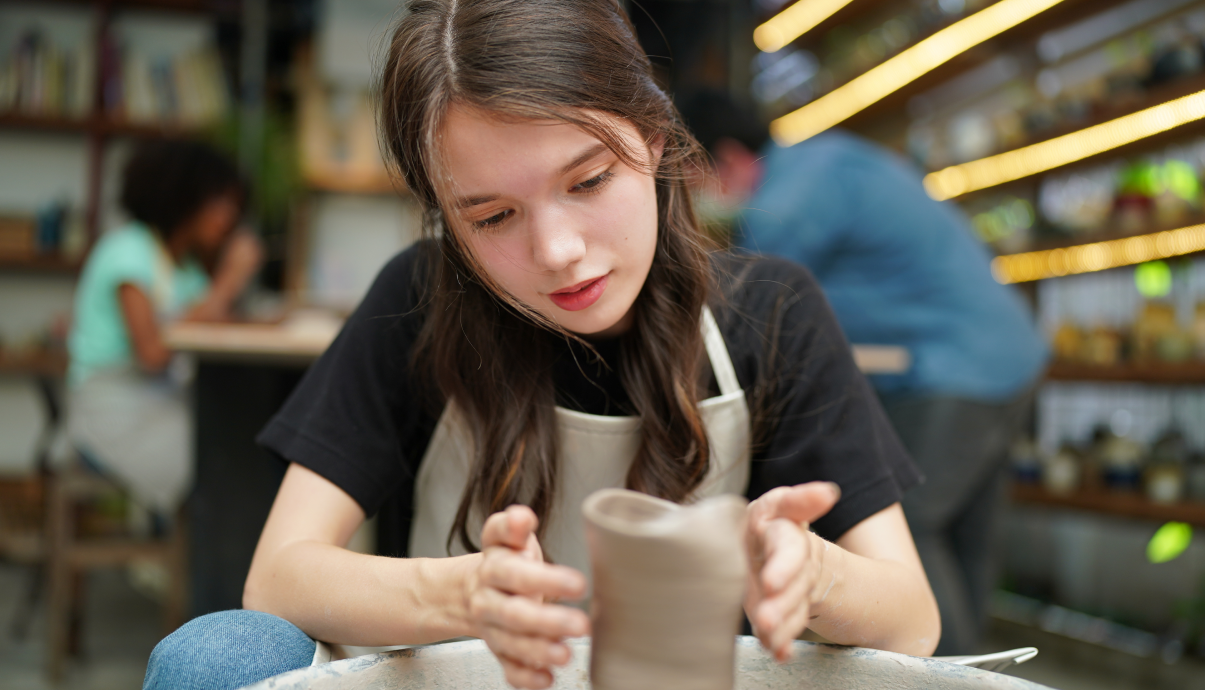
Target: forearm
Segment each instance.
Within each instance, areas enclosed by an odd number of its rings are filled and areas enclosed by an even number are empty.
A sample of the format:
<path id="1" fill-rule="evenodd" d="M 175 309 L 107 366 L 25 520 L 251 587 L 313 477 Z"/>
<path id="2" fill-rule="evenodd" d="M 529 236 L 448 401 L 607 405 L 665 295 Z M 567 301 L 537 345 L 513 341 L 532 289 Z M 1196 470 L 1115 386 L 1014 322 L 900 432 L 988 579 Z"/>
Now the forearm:
<path id="1" fill-rule="evenodd" d="M 213 318 L 225 318 L 234 303 L 258 270 L 263 258 L 262 246 L 256 237 L 248 233 L 241 233 L 232 238 L 216 266 L 209 290 L 202 301 L 205 306 L 203 320 Z"/>
<path id="2" fill-rule="evenodd" d="M 253 563 L 244 594 L 244 607 L 277 615 L 300 627 L 307 635 L 326 642 L 366 646 L 428 643 L 473 633 L 464 592 L 465 577 L 479 555 L 437 559 L 415 559 L 369 556 L 315 541 L 300 541 L 282 547 L 270 557 Z"/>
<path id="3" fill-rule="evenodd" d="M 829 641 L 839 644 L 872 648 L 920 656 L 932 654 L 940 636 L 940 620 L 935 600 L 923 574 L 898 562 L 872 559 L 852 553 L 835 544 L 822 542 L 826 551 L 819 584 L 822 593 L 826 592 L 808 627 Z M 818 542 L 823 541 L 814 535 L 809 536 Z"/>

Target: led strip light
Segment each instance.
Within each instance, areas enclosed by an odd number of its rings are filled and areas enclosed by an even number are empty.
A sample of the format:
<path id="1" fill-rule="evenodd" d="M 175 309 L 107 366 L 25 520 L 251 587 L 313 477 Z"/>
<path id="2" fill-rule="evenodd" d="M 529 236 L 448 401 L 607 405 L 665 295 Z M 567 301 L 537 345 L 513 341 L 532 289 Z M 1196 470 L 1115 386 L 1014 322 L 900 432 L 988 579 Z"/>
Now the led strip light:
<path id="1" fill-rule="evenodd" d="M 999 256 L 992 260 L 991 269 L 996 281 L 1003 284 L 1034 281 L 1048 278 L 1085 273 L 1141 263 L 1205 250 L 1205 223 L 1179 229 L 1064 248 Z"/>
<path id="2" fill-rule="evenodd" d="M 928 194 L 934 199 L 943 200 L 1050 170 L 1133 142 L 1205 117 L 1205 90 L 1049 140 L 978 160 L 945 168 L 925 176 L 924 183 Z"/>
<path id="3" fill-rule="evenodd" d="M 834 126 L 972 47 L 1001 33 L 1060 3 L 1063 0 L 1000 0 L 994 4 L 939 31 L 820 98 L 771 123 L 771 134 L 781 146 L 791 146 Z"/>
<path id="4" fill-rule="evenodd" d="M 773 53 L 790 43 L 848 4 L 852 0 L 800 0 L 755 29 L 753 39 L 758 48 L 763 51 Z"/>

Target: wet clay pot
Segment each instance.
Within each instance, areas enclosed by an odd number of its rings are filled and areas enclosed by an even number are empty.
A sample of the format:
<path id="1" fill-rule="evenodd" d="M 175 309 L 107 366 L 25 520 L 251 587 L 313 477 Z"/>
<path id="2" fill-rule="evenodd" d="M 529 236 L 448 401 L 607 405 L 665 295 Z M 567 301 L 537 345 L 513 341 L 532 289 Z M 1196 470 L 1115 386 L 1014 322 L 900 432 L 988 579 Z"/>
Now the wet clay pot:
<path id="1" fill-rule="evenodd" d="M 594 690 L 731 690 L 734 682 L 735 636 L 739 631 L 747 565 L 743 539 L 747 501 L 734 495 L 717 496 L 691 506 L 682 506 L 636 492 L 620 489 L 605 489 L 590 495 L 583 504 L 593 573 L 591 683 Z"/>

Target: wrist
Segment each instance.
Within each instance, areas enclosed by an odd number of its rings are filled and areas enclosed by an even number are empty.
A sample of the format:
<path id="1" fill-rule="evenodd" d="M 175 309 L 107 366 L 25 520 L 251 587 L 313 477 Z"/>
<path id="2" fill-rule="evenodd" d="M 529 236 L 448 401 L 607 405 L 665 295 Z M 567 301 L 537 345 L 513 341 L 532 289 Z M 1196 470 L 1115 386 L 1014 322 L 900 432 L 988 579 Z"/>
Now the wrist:
<path id="1" fill-rule="evenodd" d="M 452 596 L 448 602 L 450 618 L 458 631 L 458 636 L 482 637 L 472 612 L 471 596 L 477 586 L 478 572 L 483 556 L 480 552 L 447 559 L 452 567 L 451 577 L 452 589 Z"/>
<path id="2" fill-rule="evenodd" d="M 841 602 L 847 553 L 837 545 L 824 539 L 809 531 L 808 537 L 821 565 L 816 585 L 818 589 L 819 600 L 815 612 L 817 622 L 826 620 L 831 612 L 831 602 Z"/>

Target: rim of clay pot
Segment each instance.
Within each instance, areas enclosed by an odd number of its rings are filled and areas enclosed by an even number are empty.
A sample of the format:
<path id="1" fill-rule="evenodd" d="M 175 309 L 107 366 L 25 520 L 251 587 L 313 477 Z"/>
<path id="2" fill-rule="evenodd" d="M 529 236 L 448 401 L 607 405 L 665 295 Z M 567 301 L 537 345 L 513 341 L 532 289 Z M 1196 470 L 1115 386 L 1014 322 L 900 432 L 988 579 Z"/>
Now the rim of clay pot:
<path id="1" fill-rule="evenodd" d="M 617 488 L 609 488 L 594 492 L 583 502 L 582 511 L 585 518 L 599 527 L 615 532 L 633 536 L 640 536 L 658 533 L 669 527 L 666 518 L 677 513 L 680 506 L 670 501 L 639 492 Z"/>
<path id="2" fill-rule="evenodd" d="M 670 532 L 677 527 L 687 509 L 699 504 L 681 505 L 643 493 L 621 488 L 609 488 L 594 492 L 583 502 L 582 511 L 587 521 L 609 531 L 634 537 L 659 535 Z M 711 501 L 730 499 L 741 502 L 741 497 L 722 495 L 704 500 Z"/>

